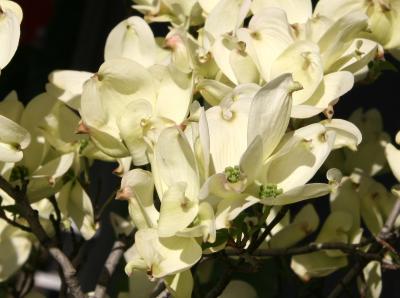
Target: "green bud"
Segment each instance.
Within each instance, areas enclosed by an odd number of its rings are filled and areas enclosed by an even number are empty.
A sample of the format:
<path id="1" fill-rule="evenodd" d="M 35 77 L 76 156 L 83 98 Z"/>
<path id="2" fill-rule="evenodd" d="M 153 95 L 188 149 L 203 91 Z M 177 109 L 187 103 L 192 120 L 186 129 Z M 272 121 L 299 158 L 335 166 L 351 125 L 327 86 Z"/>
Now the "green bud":
<path id="1" fill-rule="evenodd" d="M 241 176 L 241 172 L 239 166 L 236 166 L 232 167 L 226 167 L 224 172 L 228 181 L 228 182 L 232 183 L 236 183 L 240 181 L 242 174 Z"/>
<path id="2" fill-rule="evenodd" d="M 259 197 L 262 199 L 267 198 L 274 197 L 274 198 L 283 193 L 283 189 L 279 188 L 278 187 L 276 184 L 269 184 L 267 185 L 261 185 L 259 191 Z"/>

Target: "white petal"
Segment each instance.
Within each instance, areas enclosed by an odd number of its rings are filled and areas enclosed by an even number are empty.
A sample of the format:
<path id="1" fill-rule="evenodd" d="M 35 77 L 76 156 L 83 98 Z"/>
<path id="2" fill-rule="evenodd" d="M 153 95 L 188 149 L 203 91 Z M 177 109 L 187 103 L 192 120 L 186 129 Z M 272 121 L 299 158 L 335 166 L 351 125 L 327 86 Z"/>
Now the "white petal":
<path id="1" fill-rule="evenodd" d="M 215 169 L 217 173 L 223 172 L 226 167 L 231 166 L 239 165 L 240 159 L 247 147 L 247 135 L 248 113 L 250 105 L 250 100 L 246 99 L 234 101 L 231 106 L 226 107 L 216 106 L 211 108 L 206 111 L 206 115 L 209 128 L 210 142 L 210 151 Z"/>
<path id="2" fill-rule="evenodd" d="M 314 15 L 322 15 L 330 17 L 336 19 L 340 18 L 351 12 L 358 11 L 362 11 L 366 9 L 365 2 L 358 0 L 337 0 L 333 1 L 327 0 L 320 0 L 317 4 L 314 11 Z"/>
<path id="3" fill-rule="evenodd" d="M 258 70 L 256 65 L 251 57 L 242 49 L 236 49 L 230 52 L 229 58 L 230 64 L 239 84 L 257 83 L 261 80 L 260 78 L 260 74 Z"/>
<path id="4" fill-rule="evenodd" d="M 301 255 L 294 256 L 292 257 L 291 266 L 292 270 L 305 282 L 309 281 L 312 277 L 321 277 L 326 276 L 334 272 L 340 268 L 342 268 L 348 265 L 347 257 L 330 257 L 323 251 L 319 251 L 313 253 Z"/>
<path id="5" fill-rule="evenodd" d="M 249 24 L 249 29 L 239 29 L 237 33 L 238 39 L 246 43 L 246 50 L 257 66 L 263 78 L 268 82 L 270 79 L 270 69 L 273 62 L 293 41 L 293 39 L 290 26 L 287 20 L 285 12 L 277 8 L 268 8 L 253 16 Z"/>
<path id="6" fill-rule="evenodd" d="M 198 83 L 196 84 L 196 88 L 208 103 L 213 106 L 219 104 L 222 100 L 226 96 L 232 91 L 232 88 L 218 81 L 212 80 L 203 79 Z"/>
<path id="7" fill-rule="evenodd" d="M 314 208 L 311 204 L 307 204 L 306 206 L 302 208 L 298 214 L 297 213 L 292 223 L 285 227 L 277 233 L 273 235 L 271 239 L 268 243 L 270 247 L 279 248 L 290 247 L 302 240 L 306 237 L 312 233 L 318 228 L 319 222 L 319 218 L 317 213 Z"/>
<path id="8" fill-rule="evenodd" d="M 198 200 L 193 201 L 185 197 L 186 183 L 182 182 L 170 186 L 168 190 L 164 193 L 163 198 L 160 209 L 160 215 L 158 223 L 158 230 L 160 237 L 167 237 L 174 236 L 177 232 L 182 230 L 188 227 L 193 221 L 197 215 L 198 211 Z"/>
<path id="9" fill-rule="evenodd" d="M 399 182 L 400 180 L 400 150 L 396 149 L 392 144 L 388 144 L 386 147 L 385 151 L 386 157 L 388 161 L 390 167 L 394 175 Z"/>
<path id="10" fill-rule="evenodd" d="M 158 66 L 157 76 L 160 82 L 155 111 L 158 116 L 172 120 L 177 124 L 179 124 L 184 120 L 188 113 L 190 104 L 192 99 L 193 89 L 193 84 L 192 75 L 184 73 L 173 67 L 168 67 Z"/>
<path id="11" fill-rule="evenodd" d="M 126 106 L 125 110 L 121 116 L 117 121 L 120 132 L 120 135 L 129 150 L 131 155 L 133 159 L 133 163 L 138 166 L 143 165 L 148 163 L 148 159 L 146 155 L 147 146 L 144 139 L 145 133 L 145 127 L 147 122 L 151 121 L 150 119 L 153 113 L 153 109 L 151 103 L 146 100 L 142 99 L 138 99 Z"/>
<path id="12" fill-rule="evenodd" d="M 151 173 L 140 169 L 135 169 L 126 173 L 122 178 L 120 191 L 116 198 L 123 196 L 124 199 L 129 199 L 129 212 L 133 219 L 136 225 L 139 229 L 149 227 L 156 227 L 159 214 L 154 205 L 153 195 L 154 193 L 154 181 Z"/>
<path id="13" fill-rule="evenodd" d="M 16 92 L 15 91 L 11 91 L 0 103 L 0 115 L 4 116 L 9 119 L 17 123 L 19 123 L 24 109 L 24 105 L 18 100 L 18 96 Z"/>
<path id="14" fill-rule="evenodd" d="M 337 189 L 331 193 L 330 198 L 330 204 L 332 212 L 345 212 L 353 215 L 352 218 L 351 231 L 349 231 L 349 237 L 352 238 L 357 234 L 360 228 L 361 221 L 360 214 L 361 202 L 360 197 L 355 188 L 353 180 L 345 176 Z M 370 228 L 369 221 L 366 222 L 368 228 Z M 370 209 L 374 206 L 369 206 Z"/>
<path id="15" fill-rule="evenodd" d="M 78 228 L 82 235 L 85 240 L 92 238 L 96 232 L 94 221 L 94 214 L 91 199 L 79 183 L 76 181 L 73 185 L 70 194 L 68 204 L 68 213 Z"/>
<path id="16" fill-rule="evenodd" d="M 164 280 L 169 291 L 173 297 L 180 298 L 192 297 L 191 296 L 192 292 L 194 283 L 192 275 L 190 270 L 187 270 L 172 276 L 167 276 Z"/>
<path id="17" fill-rule="evenodd" d="M 359 286 L 360 288 L 364 290 L 368 293 L 368 297 L 373 298 L 377 298 L 381 297 L 382 287 L 382 271 L 380 262 L 376 261 L 372 261 L 367 264 L 367 265 L 363 270 L 363 281 L 358 280 Z"/>
<path id="18" fill-rule="evenodd" d="M 118 130 L 116 122 L 125 110 L 125 107 L 135 99 L 142 98 L 154 104 L 156 96 L 156 92 L 153 79 L 149 71 L 144 68 L 139 64 L 128 59 L 119 58 L 106 61 L 100 68 L 98 73 L 85 83 L 82 95 L 81 104 L 81 115 L 84 123 L 90 127 L 92 126 L 97 129 L 101 129 L 114 137 L 118 136 Z"/>
<path id="19" fill-rule="evenodd" d="M 237 43 L 231 38 L 224 36 L 219 36 L 215 41 L 211 49 L 211 52 L 216 63 L 225 76 L 226 75 L 230 81 L 237 85 L 238 81 L 235 73 L 233 69 L 233 65 L 231 64 L 230 57 L 231 51 L 236 51 Z"/>
<path id="20" fill-rule="evenodd" d="M 244 210 L 250 207 L 255 204 L 260 202 L 260 199 L 250 196 L 242 195 L 241 197 L 233 198 L 227 198 L 222 200 L 218 205 L 216 213 L 216 228 L 217 230 L 231 227 L 230 226 L 232 221 Z"/>
<path id="21" fill-rule="evenodd" d="M 296 23 L 304 23 L 311 17 L 312 11 L 312 4 L 310 0 L 254 0 L 251 7 L 254 14 L 256 14 L 262 10 L 269 7 L 275 7 L 283 9 L 286 13 L 288 18 L 289 23 L 293 24 Z"/>
<path id="22" fill-rule="evenodd" d="M 331 119 L 329 120 L 325 120 L 321 122 L 327 129 L 329 131 L 331 130 L 335 132 L 336 135 L 335 142 L 333 149 L 339 149 L 337 148 L 347 147 L 355 152 L 357 150 L 357 146 L 361 143 L 362 139 L 362 135 L 360 130 L 352 123 L 348 121 L 341 119 Z"/>
<path id="23" fill-rule="evenodd" d="M 150 268 L 152 276 L 158 278 L 184 271 L 194 265 L 200 258 L 202 253 L 201 248 L 193 238 L 174 237 L 164 238 L 158 238 L 157 230 L 153 229 L 142 229 L 137 232 L 135 236 L 135 245 L 139 254 L 143 258 Z"/>
<path id="24" fill-rule="evenodd" d="M 28 238 L 19 236 L 12 236 L 8 238 L 2 238 L 0 246 L 2 253 L 0 257 L 0 283 L 6 280 L 14 274 L 18 270 L 19 270 L 28 259 L 31 251 L 32 243 Z"/>
<path id="25" fill-rule="evenodd" d="M 332 70 L 343 70 L 348 71 L 355 74 L 370 63 L 378 54 L 379 44 L 371 40 L 358 38 L 353 41 L 352 43 L 333 66 L 332 65 Z"/>
<path id="26" fill-rule="evenodd" d="M 205 22 L 204 28 L 206 32 L 212 35 L 214 39 L 225 33 L 232 32 L 236 29 L 239 17 L 241 5 L 242 0 L 221 0 L 213 9 L 208 16 Z"/>
<path id="27" fill-rule="evenodd" d="M 16 162 L 21 160 L 23 156 L 21 149 L 25 149 L 29 145 L 30 141 L 30 135 L 27 130 L 22 127 L 13 121 L 5 117 L 0 115 L 0 160 L 4 162 Z"/>
<path id="28" fill-rule="evenodd" d="M 153 168 L 157 168 L 156 172 L 158 173 L 160 181 L 155 179 L 156 186 L 159 195 L 161 199 L 165 191 L 171 186 L 178 182 L 183 182 L 187 183 L 186 196 L 191 199 L 197 198 L 199 190 L 199 176 L 195 159 L 194 154 L 185 136 L 180 132 L 178 128 L 172 127 L 164 130 L 161 134 L 154 148 L 155 156 L 155 161 L 152 165 Z"/>
<path id="29" fill-rule="evenodd" d="M 267 170 L 265 178 L 265 182 L 269 184 L 276 184 L 284 190 L 289 190 L 295 187 L 303 185 L 309 181 L 323 164 L 330 153 L 334 144 L 335 137 L 335 133 L 331 131 L 326 131 L 322 125 L 318 124 L 313 124 L 295 131 L 294 135 L 302 137 L 303 141 L 294 146 L 287 154 L 283 155 L 276 159 L 272 159 L 267 165 Z M 285 137 L 287 142 L 290 138 L 290 133 Z"/>
<path id="30" fill-rule="evenodd" d="M 205 242 L 214 243 L 216 239 L 216 228 L 214 211 L 211 205 L 206 202 L 202 202 L 199 206 L 199 210 L 197 218 L 198 225 L 193 226 L 185 229 L 177 233 L 177 236 L 190 237 L 202 237 L 204 243 Z"/>
<path id="31" fill-rule="evenodd" d="M 289 122 L 292 103 L 292 98 L 291 94 L 297 86 L 293 81 L 291 74 L 284 74 L 264 86 L 255 96 L 251 104 L 247 132 L 247 142 L 249 145 L 258 134 L 262 137 L 264 148 L 263 156 L 265 160 L 273 151 L 275 149 L 286 130 Z"/>
<path id="32" fill-rule="evenodd" d="M 246 175 L 247 183 L 252 183 L 258 176 L 260 172 L 263 161 L 263 149 L 262 138 L 258 135 L 257 135 L 242 156 L 240 163 L 240 168 L 242 172 Z"/>
<path id="33" fill-rule="evenodd" d="M 276 197 L 265 198 L 260 200 L 260 203 L 270 206 L 278 206 L 291 204 L 310 199 L 315 198 L 321 197 L 330 193 L 331 189 L 330 185 L 322 183 L 315 183 L 313 184 L 307 184 L 293 188 Z"/>
<path id="34" fill-rule="evenodd" d="M 351 90 L 354 84 L 354 76 L 350 72 L 344 71 L 340 71 L 325 75 L 321 83 L 313 95 L 305 102 L 301 105 L 293 107 L 292 113 L 292 117 L 299 118 L 308 118 L 316 115 L 322 112 L 335 102 L 337 99 L 346 93 Z"/>
<path id="35" fill-rule="evenodd" d="M 38 128 L 39 128 L 41 133 L 45 136 L 47 142 L 56 149 L 61 152 L 66 153 L 76 150 L 79 145 L 79 141 L 84 140 L 84 138 L 82 135 L 76 134 L 76 128 L 78 127 L 80 119 L 78 115 L 65 105 L 59 102 L 54 105 L 50 113 L 44 117 Z"/>
<path id="36" fill-rule="evenodd" d="M 343 17 L 334 23 L 322 37 L 319 42 L 320 49 L 324 64 L 324 70 L 326 71 L 330 70 L 331 67 L 336 61 L 346 50 L 350 46 L 349 42 L 367 28 L 368 24 L 368 17 L 364 14 L 360 12 L 354 12 L 347 15 Z"/>
<path id="37" fill-rule="evenodd" d="M 62 101 L 66 104 L 73 109 L 78 110 L 80 109 L 80 98 L 83 90 L 83 86 L 85 82 L 93 76 L 93 73 L 83 71 L 63 70 L 52 72 L 49 76 L 49 84 L 46 85 L 46 91 L 53 96 Z"/>
<path id="38" fill-rule="evenodd" d="M 75 153 L 68 153 L 60 156 L 46 163 L 31 174 L 30 181 L 27 192 L 29 199 L 33 202 L 56 193 L 60 189 L 62 185 L 62 177 L 71 167 L 74 159 Z"/>
<path id="39" fill-rule="evenodd" d="M 133 16 L 119 23 L 110 33 L 107 39 L 105 47 L 105 60 L 108 60 L 116 58 L 127 58 L 139 63 L 145 67 L 149 67 L 155 63 L 156 43 L 151 29 L 144 19 L 136 16 Z"/>
<path id="40" fill-rule="evenodd" d="M 95 127 L 90 127 L 89 132 L 90 130 L 90 139 L 96 147 L 102 151 L 106 155 L 110 156 L 115 159 L 116 158 L 124 158 L 129 156 L 129 151 L 119 137 L 111 133 L 105 132 L 101 130 L 97 130 Z"/>
<path id="41" fill-rule="evenodd" d="M 0 71 L 8 64 L 14 55 L 17 49 L 20 36 L 20 25 L 22 17 L 22 12 L 18 5 L 14 2 L 8 1 L 0 1 L 0 45 L 1 43 L 0 52 Z M 9 2 L 13 4 L 12 9 L 9 5 Z M 15 10 L 18 6 L 18 15 Z"/>
<path id="42" fill-rule="evenodd" d="M 323 68 L 318 46 L 312 42 L 304 41 L 298 41 L 289 46 L 272 64 L 271 73 L 271 78 L 274 78 L 284 73 L 291 73 L 293 76 L 293 80 L 297 81 L 302 85 L 303 89 L 293 94 L 293 104 L 299 104 L 304 102 L 310 98 L 320 84 L 323 78 Z"/>

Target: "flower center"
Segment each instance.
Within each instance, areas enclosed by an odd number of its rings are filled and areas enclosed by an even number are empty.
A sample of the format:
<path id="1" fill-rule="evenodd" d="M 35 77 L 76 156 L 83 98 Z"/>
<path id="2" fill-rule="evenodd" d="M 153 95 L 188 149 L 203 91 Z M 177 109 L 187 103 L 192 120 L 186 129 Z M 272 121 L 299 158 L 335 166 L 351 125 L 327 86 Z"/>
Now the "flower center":
<path id="1" fill-rule="evenodd" d="M 266 185 L 261 185 L 259 191 L 259 197 L 262 199 L 273 197 L 275 197 L 274 198 L 283 193 L 283 189 L 279 188 L 278 187 L 276 184 L 268 184 Z"/>
<path id="2" fill-rule="evenodd" d="M 240 181 L 242 177 L 242 174 L 238 165 L 233 167 L 226 167 L 224 172 L 226 177 L 227 181 L 231 183 L 236 183 Z"/>

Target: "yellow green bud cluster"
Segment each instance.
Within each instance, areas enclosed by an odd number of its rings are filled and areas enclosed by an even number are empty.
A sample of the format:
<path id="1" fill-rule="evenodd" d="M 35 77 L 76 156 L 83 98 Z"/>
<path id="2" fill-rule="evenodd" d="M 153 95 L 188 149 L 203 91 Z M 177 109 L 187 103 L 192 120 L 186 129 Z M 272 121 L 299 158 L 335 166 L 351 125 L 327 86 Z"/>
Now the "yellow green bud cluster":
<path id="1" fill-rule="evenodd" d="M 232 166 L 228 167 L 226 167 L 224 172 L 227 180 L 231 183 L 236 183 L 240 181 L 241 177 L 241 172 L 239 166 L 230 167 Z"/>
<path id="2" fill-rule="evenodd" d="M 270 184 L 266 185 L 261 185 L 259 191 L 259 196 L 261 199 L 273 197 L 277 197 L 279 195 L 283 193 L 283 189 L 279 188 L 278 187 L 277 185 L 273 184 Z"/>

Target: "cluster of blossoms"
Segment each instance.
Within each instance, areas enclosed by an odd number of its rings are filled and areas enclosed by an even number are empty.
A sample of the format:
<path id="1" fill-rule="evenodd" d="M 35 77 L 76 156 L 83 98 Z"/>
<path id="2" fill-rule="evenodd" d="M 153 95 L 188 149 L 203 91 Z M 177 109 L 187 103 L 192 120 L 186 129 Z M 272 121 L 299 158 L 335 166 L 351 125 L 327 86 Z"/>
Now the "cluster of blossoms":
<path id="1" fill-rule="evenodd" d="M 400 0 L 320 0 L 313 11 L 310 0 L 137 0 L 133 7 L 144 14 L 144 18 L 133 16 L 117 25 L 109 34 L 105 48 L 105 61 L 96 73 L 61 70 L 50 74 L 46 92 L 36 97 L 24 108 L 13 91 L 0 104 L 0 173 L 10 183 L 23 189 L 49 235 L 55 234 L 51 217 L 59 206 L 64 229 L 76 227 L 85 239 L 93 238 L 97 229 L 92 203 L 85 190 L 85 175 L 93 159 L 120 163 L 115 173 L 123 178 L 115 199 L 128 201 L 129 215 L 127 234 L 136 227 L 135 244 L 125 253 L 127 274 L 139 279 L 147 275 L 149 284 L 162 277 L 171 293 L 177 297 L 190 297 L 194 281 L 190 269 L 206 254 L 215 253 L 240 242 L 244 250 L 252 246 L 250 234 L 263 230 L 284 205 L 330 195 L 330 212 L 314 241 L 359 244 L 363 238 L 362 221 L 375 236 L 379 233 L 399 193 L 392 194 L 372 177 L 386 170 L 386 155 L 394 175 L 400 181 L 400 151 L 390 144 L 390 138 L 383 132 L 380 116 L 376 111 L 356 111 L 349 121 L 334 118 L 334 107 L 342 96 L 367 77 L 371 63 L 384 59 L 385 50 L 400 58 Z M 307 204 L 294 216 L 285 216 L 261 244 L 261 248 L 287 248 L 300 242 L 319 228 L 319 218 L 312 204 Z M 37 241 L 31 234 L 0 220 L 0 248 L 7 253 L 0 256 L 0 281 L 6 280 L 24 264 Z M 347 254 L 337 250 L 321 251 L 292 257 L 291 267 L 302 279 L 327 275 L 348 264 Z M 9 0 L 0 0 L 0 70 L 6 66 L 17 49 L 22 12 L 18 5 Z M 3 214 L 26 226 L 25 221 L 12 211 L 13 200 L 5 191 L 0 191 Z M 148 22 L 169 22 L 172 26 L 166 37 L 155 37 Z M 380 275 L 380 263 L 374 261 L 364 271 L 367 281 Z M 329 167 L 326 183 L 311 183 L 318 171 Z M 247 227 L 238 233 L 237 225 Z M 379 296 L 380 285 L 373 292 Z"/>

